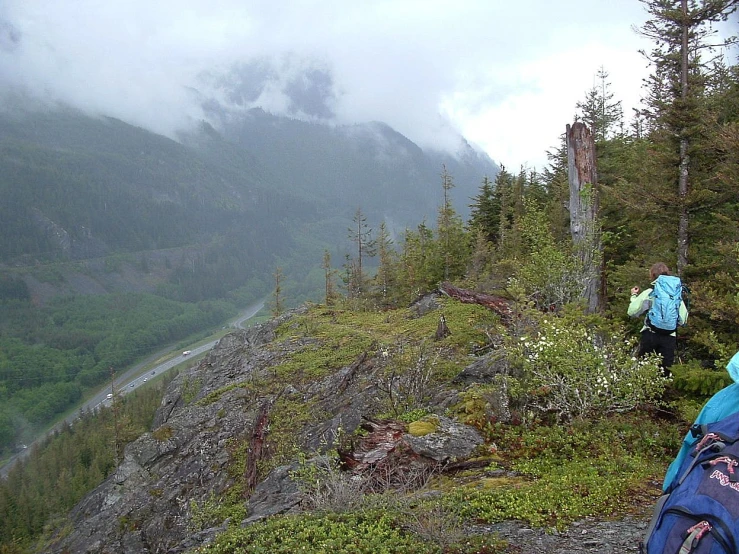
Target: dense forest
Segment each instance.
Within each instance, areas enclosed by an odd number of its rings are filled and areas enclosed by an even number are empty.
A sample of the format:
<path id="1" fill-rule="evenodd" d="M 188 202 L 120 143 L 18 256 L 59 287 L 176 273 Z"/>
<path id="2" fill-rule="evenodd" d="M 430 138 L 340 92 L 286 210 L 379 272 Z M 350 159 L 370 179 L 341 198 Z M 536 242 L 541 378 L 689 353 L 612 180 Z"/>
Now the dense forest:
<path id="1" fill-rule="evenodd" d="M 598 260 L 601 301 L 598 314 L 610 323 L 623 322 L 636 335 L 642 321 L 628 321 L 625 313 L 631 286 L 648 286 L 648 267 L 663 260 L 690 288 L 690 320 L 678 335 L 678 364 L 673 368 L 674 388 L 697 403 L 729 382 L 722 368 L 739 347 L 739 78 L 739 65 L 710 48 L 710 25 L 736 10 L 736 2 L 713 1 L 694 6 L 685 14 L 662 2 L 645 2 L 651 19 L 640 31 L 653 40 L 653 50 L 646 54 L 654 70 L 645 87 L 645 107 L 628 119 L 609 90 L 607 67 L 599 71 L 596 85 L 577 103 L 578 119 L 587 125 L 596 142 L 597 176 L 590 199 L 598 208 L 588 255 L 574 247 L 570 230 L 568 156 L 565 138 L 549 152 L 549 166 L 542 171 L 501 169 L 493 179 L 486 178 L 463 211 L 451 200 L 456 177 L 440 167 L 439 196 L 442 200 L 434 224 L 423 221 L 399 234 L 357 208 L 346 235 L 352 250 L 337 262 L 334 246 L 326 243 L 323 258 L 311 260 L 312 269 L 305 271 L 306 251 L 314 255 L 320 244 L 301 249 L 300 238 L 285 236 L 285 247 L 277 257 L 260 260 L 261 275 L 252 271 L 249 256 L 234 257 L 233 252 L 263 240 L 257 229 L 245 238 L 228 223 L 244 216 L 221 197 L 223 211 L 207 224 L 222 225 L 220 240 L 187 265 L 180 266 L 156 292 L 58 298 L 37 310 L 25 282 L 9 273 L 0 280 L 0 401 L 0 445 L 7 453 L 30 424 L 39 426 L 79 400 L 85 388 L 102 382 L 109 367 L 129 364 L 153 347 L 217 324 L 233 314 L 236 291 L 249 298 L 273 289 L 273 311 L 305 298 L 356 311 L 386 310 L 407 305 L 446 280 L 479 292 L 498 294 L 530 308 L 555 315 L 582 308 L 586 277 L 585 258 Z M 87 226 L 106 229 L 129 250 L 177 247 L 182 236 L 190 238 L 201 227 L 189 219 L 190 207 L 176 213 L 141 200 L 135 214 L 105 215 L 106 197 L 91 187 L 81 210 L 101 218 L 68 225 L 81 230 Z M 44 153 L 20 144 L 4 144 L 4 164 L 32 155 L 37 174 L 23 177 L 47 187 L 74 176 L 73 162 L 64 173 Z M 3 260 L 47 252 L 50 234 L 23 233 L 25 243 L 3 241 Z M 279 265 L 289 265 L 293 253 L 311 286 L 302 289 L 292 273 L 290 287 L 281 283 Z M 134 230 L 122 223 L 128 217 L 141 217 L 146 221 L 171 220 L 167 233 Z M 38 521 L 12 523 L 23 538 L 39 535 L 45 513 Z M 18 229 L 26 224 L 11 203 L 3 203 L 0 222 L 16 221 Z M 310 228 L 305 211 L 296 209 L 295 220 L 285 217 L 294 227 Z M 5 178 L 2 194 L 34 196 L 33 189 L 12 190 Z M 113 465 L 108 460 L 94 466 L 97 478 L 103 478 Z M 176 172 L 162 171 L 171 186 L 181 183 Z M 58 510 L 67 509 L 80 495 L 74 494 Z M 89 252 L 104 245 L 81 241 Z M 144 257 L 136 262 L 145 267 L 153 261 Z M 102 173 L 114 161 L 99 162 Z M 249 217 L 260 217 L 261 202 Z M 196 195 L 191 200 L 195 205 L 204 199 Z"/>
<path id="2" fill-rule="evenodd" d="M 98 485 L 120 462 L 124 445 L 148 430 L 164 389 L 174 375 L 169 374 L 163 379 L 129 395 L 117 396 L 114 405 L 83 414 L 72 425 L 68 425 L 41 441 L 21 467 L 16 467 L 0 485 L 0 503 L 3 518 L 0 527 L 0 552 L 13 552 L 14 546 L 25 544 L 32 537 L 38 537 L 54 519 L 65 513 L 91 489 Z"/>
<path id="3" fill-rule="evenodd" d="M 147 294 L 113 294 L 88 297 L 62 297 L 40 310 L 21 300 L 3 302 L 0 322 L 3 332 L 0 338 L 0 397 L 3 401 L 0 413 L 0 445 L 9 450 L 22 439 L 30 443 L 34 431 L 41 429 L 57 416 L 79 402 L 87 390 L 109 380 L 111 368 L 126 368 L 163 344 L 172 343 L 205 329 L 217 326 L 235 313 L 233 306 L 223 302 L 182 303 Z"/>

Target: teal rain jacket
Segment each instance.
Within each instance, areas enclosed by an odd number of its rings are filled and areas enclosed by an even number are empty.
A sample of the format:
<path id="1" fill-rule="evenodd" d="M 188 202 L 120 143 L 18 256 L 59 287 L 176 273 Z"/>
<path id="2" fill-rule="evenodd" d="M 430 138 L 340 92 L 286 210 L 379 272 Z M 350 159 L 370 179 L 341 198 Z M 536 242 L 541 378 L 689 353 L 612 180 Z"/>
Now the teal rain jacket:
<path id="1" fill-rule="evenodd" d="M 739 411 L 739 351 L 732 358 L 727 366 L 727 371 L 735 383 L 719 391 L 708 400 L 695 421 L 696 424 L 706 424 L 715 422 Z M 663 490 L 666 491 L 672 482 L 677 476 L 677 472 L 683 460 L 689 453 L 691 448 L 696 441 L 689 432 L 684 439 L 680 450 L 676 458 L 668 468 L 663 485 Z"/>

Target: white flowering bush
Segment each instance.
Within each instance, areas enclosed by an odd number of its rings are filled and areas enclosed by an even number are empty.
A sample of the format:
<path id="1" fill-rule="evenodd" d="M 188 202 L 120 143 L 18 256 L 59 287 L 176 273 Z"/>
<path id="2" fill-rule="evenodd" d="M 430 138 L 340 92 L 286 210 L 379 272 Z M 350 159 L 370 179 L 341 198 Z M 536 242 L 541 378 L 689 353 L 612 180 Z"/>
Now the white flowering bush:
<path id="1" fill-rule="evenodd" d="M 606 332 L 580 318 L 565 315 L 564 317 L 550 316 L 543 318 L 537 331 L 511 340 L 509 351 L 512 361 L 521 367 L 526 393 L 525 408 L 541 413 L 555 414 L 560 421 L 590 415 L 628 411 L 640 404 L 654 400 L 662 395 L 667 381 L 659 367 L 660 357 L 651 355 L 637 358 L 633 355 L 634 341 L 621 339 L 622 333 Z"/>

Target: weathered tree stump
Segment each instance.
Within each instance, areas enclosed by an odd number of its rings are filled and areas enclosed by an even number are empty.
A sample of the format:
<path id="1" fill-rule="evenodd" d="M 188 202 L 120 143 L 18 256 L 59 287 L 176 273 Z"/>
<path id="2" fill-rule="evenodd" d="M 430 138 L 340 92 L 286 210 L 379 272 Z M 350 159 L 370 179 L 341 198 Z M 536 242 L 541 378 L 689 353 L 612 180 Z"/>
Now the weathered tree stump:
<path id="1" fill-rule="evenodd" d="M 452 334 L 448 327 L 444 315 L 441 315 L 437 327 L 434 338 L 437 341 L 441 340 Z"/>
<path id="2" fill-rule="evenodd" d="M 601 301 L 601 262 L 602 258 L 600 236 L 600 232 L 596 218 L 598 210 L 597 181 L 595 145 L 593 137 L 587 126 L 581 122 L 576 122 L 572 126 L 566 125 L 566 136 L 568 161 L 570 229 L 574 247 L 582 263 L 586 277 L 584 296 L 588 307 L 588 311 L 592 313 L 600 309 Z"/>

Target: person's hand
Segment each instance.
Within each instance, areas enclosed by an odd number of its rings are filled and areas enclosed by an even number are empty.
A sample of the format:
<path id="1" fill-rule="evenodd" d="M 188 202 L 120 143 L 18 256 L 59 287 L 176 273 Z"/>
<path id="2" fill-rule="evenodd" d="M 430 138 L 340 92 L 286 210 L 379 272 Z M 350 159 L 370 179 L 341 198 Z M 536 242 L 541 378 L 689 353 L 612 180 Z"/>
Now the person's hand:
<path id="1" fill-rule="evenodd" d="M 636 286 L 631 289 L 631 294 L 634 295 L 638 295 L 640 291 L 640 288 L 637 286 Z"/>

